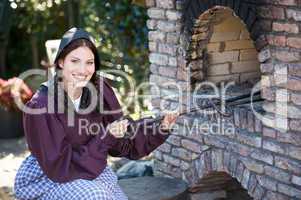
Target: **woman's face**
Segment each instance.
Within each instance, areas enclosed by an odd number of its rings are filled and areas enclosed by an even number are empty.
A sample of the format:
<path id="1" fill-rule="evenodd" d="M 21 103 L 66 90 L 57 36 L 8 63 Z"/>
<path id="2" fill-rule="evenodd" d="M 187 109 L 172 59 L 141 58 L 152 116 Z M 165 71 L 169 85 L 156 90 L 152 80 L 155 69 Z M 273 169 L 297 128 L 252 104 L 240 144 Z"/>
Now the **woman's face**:
<path id="1" fill-rule="evenodd" d="M 59 60 L 59 65 L 62 69 L 62 73 L 64 85 L 70 87 L 84 87 L 86 84 L 91 78 L 95 70 L 94 54 L 93 53 L 89 48 L 85 46 L 81 46 L 73 50 L 63 59 Z"/>

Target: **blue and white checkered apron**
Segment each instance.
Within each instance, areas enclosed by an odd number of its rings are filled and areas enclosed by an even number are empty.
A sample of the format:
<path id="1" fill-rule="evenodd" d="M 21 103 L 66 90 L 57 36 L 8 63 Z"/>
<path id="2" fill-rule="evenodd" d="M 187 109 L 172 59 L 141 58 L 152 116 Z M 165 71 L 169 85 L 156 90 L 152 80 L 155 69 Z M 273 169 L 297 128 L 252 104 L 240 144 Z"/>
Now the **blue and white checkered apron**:
<path id="1" fill-rule="evenodd" d="M 116 175 L 112 169 L 108 165 L 104 170 L 99 176 L 92 180 L 79 179 L 65 183 L 59 183 L 51 181 L 44 173 L 41 169 L 35 157 L 31 153 L 22 163 L 17 173 L 15 178 L 14 189 L 15 198 L 18 200 L 76 200 L 128 200 L 127 196 L 124 193 L 118 184 Z"/>

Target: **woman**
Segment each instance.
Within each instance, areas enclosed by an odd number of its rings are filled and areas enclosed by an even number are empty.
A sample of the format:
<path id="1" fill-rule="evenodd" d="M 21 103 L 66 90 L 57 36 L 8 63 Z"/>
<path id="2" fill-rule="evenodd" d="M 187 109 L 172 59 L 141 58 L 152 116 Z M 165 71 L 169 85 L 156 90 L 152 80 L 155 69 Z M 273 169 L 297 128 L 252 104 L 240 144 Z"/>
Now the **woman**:
<path id="1" fill-rule="evenodd" d="M 16 175 L 14 191 L 17 199 L 43 199 L 47 200 L 58 199 L 70 200 L 77 199 L 122 200 L 127 198 L 117 183 L 117 176 L 107 164 L 107 155 L 137 159 L 147 155 L 164 142 L 168 138 L 170 129 L 179 114 L 169 114 L 165 116 L 159 126 L 154 129 L 156 134 L 142 126 L 138 128 L 134 138 L 123 137 L 129 124 L 128 120 L 121 120 L 123 115 L 118 101 L 112 89 L 107 80 L 96 75 L 96 71 L 100 65 L 98 54 L 93 39 L 90 34 L 81 29 L 72 28 L 63 35 L 55 61 L 56 74 L 53 78 L 42 84 L 30 101 L 26 102 L 26 106 L 32 109 L 40 109 L 47 108 L 48 112 L 40 114 L 31 114 L 23 111 L 23 124 L 28 147 L 31 153 L 22 163 Z M 86 109 L 92 101 L 93 94 L 85 85 L 91 82 L 97 89 L 97 101 L 102 102 L 103 110 L 99 105 L 91 112 L 87 114 L 78 113 L 79 108 Z M 99 129 L 97 134 L 90 128 L 83 126 L 82 121 L 89 124 L 100 124 L 109 129 Z M 74 126 L 67 126 L 68 117 L 65 113 L 74 110 Z M 63 101 L 58 100 L 59 92 L 63 93 Z M 62 101 L 64 106 L 63 112 L 59 112 Z M 117 111 L 107 115 L 104 111 Z M 54 112 L 49 112 L 52 105 Z M 49 100 L 53 99 L 53 105 Z"/>

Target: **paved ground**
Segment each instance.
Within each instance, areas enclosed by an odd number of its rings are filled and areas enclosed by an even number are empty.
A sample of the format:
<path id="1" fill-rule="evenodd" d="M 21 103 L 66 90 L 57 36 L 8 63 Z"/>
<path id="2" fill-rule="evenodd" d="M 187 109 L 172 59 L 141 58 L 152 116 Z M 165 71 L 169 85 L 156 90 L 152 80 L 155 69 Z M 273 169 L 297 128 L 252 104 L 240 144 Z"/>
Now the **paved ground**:
<path id="1" fill-rule="evenodd" d="M 27 148 L 27 146 L 24 136 L 19 138 L 9 139 L 0 139 L 0 200 L 8 200 L 13 199 L 12 196 L 13 187 L 14 183 L 14 179 L 17 171 L 25 157 L 29 155 L 30 153 Z M 110 157 L 108 160 L 108 164 L 115 170 L 122 166 L 129 161 L 127 159 L 119 158 L 114 158 Z"/>
<path id="2" fill-rule="evenodd" d="M 8 196 L 12 196 L 12 190 L 14 182 L 14 178 L 17 171 L 19 167 L 24 159 L 29 153 L 27 150 L 27 145 L 26 145 L 24 137 L 20 137 L 22 138 L 10 139 L 0 139 L 0 178 L 1 176 L 0 183 L 0 189 L 1 187 L 0 195 L 0 199 L 4 199 L 3 195 Z M 7 196 L 6 199 L 8 198 Z"/>

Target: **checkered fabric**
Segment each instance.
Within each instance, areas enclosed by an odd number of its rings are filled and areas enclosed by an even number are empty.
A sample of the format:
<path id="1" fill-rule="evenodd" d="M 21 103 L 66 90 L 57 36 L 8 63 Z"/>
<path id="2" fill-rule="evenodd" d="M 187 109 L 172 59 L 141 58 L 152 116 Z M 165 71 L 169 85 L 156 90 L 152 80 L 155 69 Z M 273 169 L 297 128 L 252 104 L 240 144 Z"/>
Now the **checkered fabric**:
<path id="1" fill-rule="evenodd" d="M 101 174 L 96 178 L 92 180 L 79 179 L 65 183 L 59 183 L 51 181 L 43 172 L 40 167 L 35 157 L 31 153 L 22 163 L 17 173 L 15 178 L 14 189 L 15 198 L 18 200 L 76 200 L 128 200 L 127 196 L 124 193 L 118 184 L 116 175 L 108 165 Z"/>

